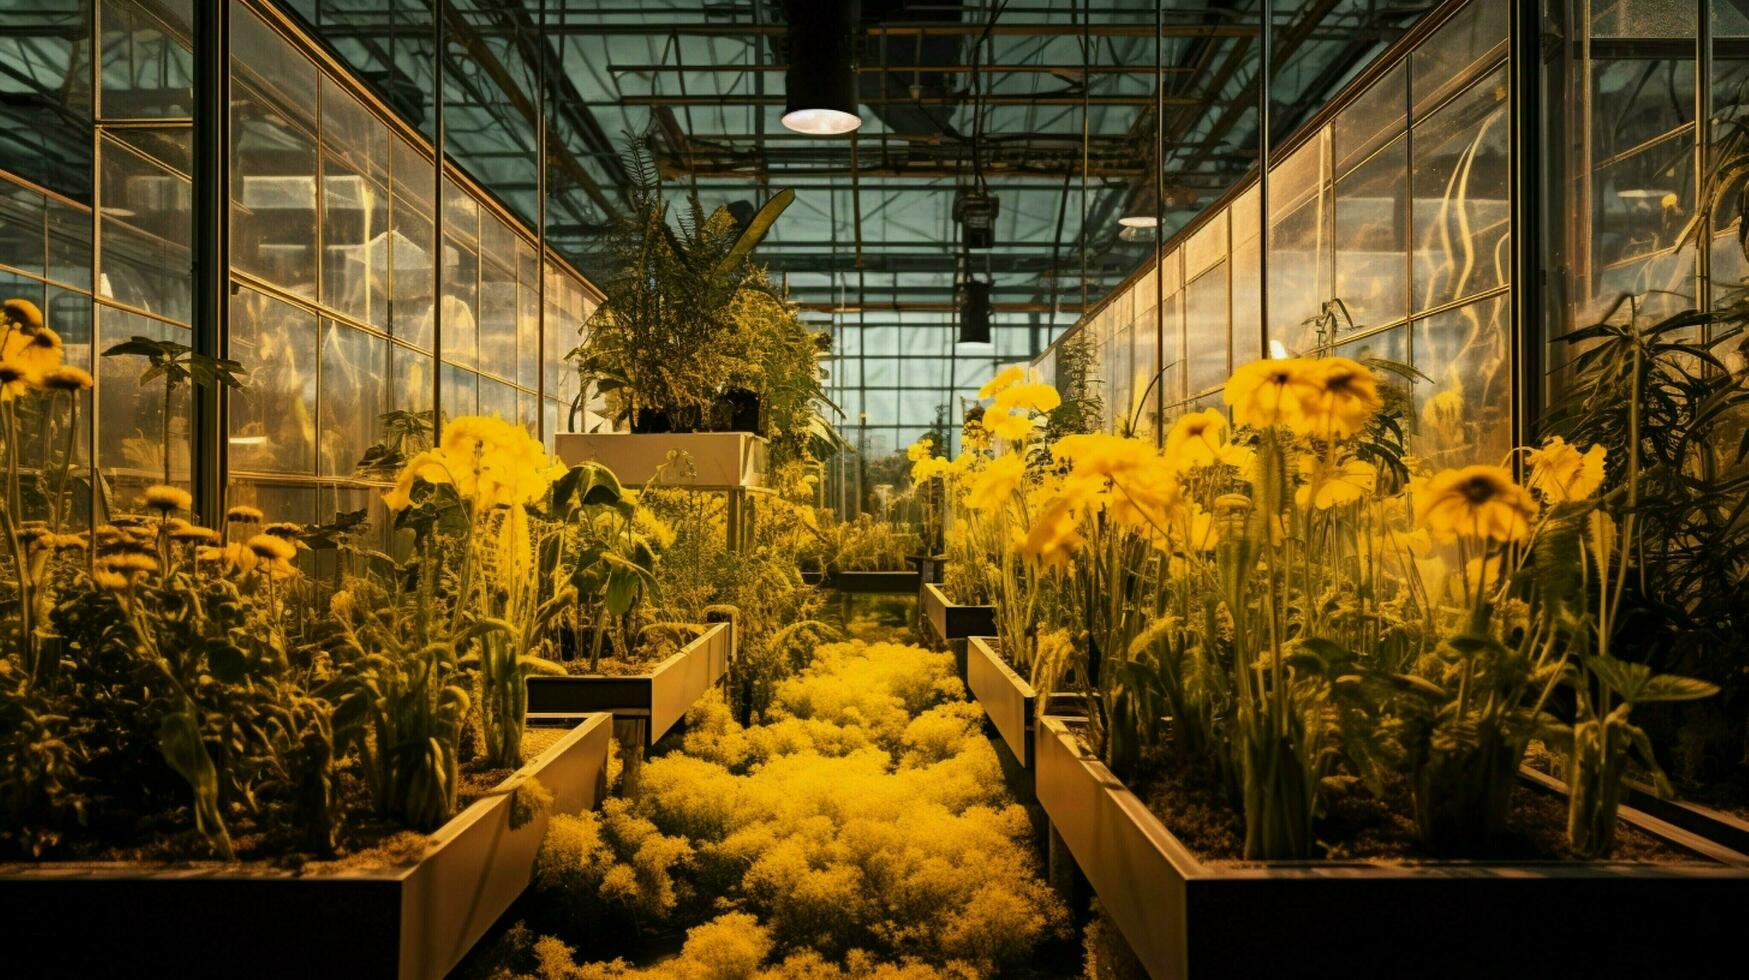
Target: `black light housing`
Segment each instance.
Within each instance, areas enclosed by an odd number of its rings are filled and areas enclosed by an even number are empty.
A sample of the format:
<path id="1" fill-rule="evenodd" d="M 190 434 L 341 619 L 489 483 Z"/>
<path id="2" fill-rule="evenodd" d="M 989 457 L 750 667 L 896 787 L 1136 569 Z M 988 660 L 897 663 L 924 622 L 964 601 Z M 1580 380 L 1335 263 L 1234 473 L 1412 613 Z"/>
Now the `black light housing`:
<path id="1" fill-rule="evenodd" d="M 861 126 L 855 67 L 860 21 L 860 0 L 788 0 L 784 7 L 788 26 L 788 68 L 786 74 L 786 108 L 781 122 L 787 129 L 809 135 L 843 135 Z"/>
<path id="2" fill-rule="evenodd" d="M 991 316 L 990 283 L 969 278 L 960 281 L 958 301 L 960 322 L 958 344 L 989 344 L 991 340 Z"/>
<path id="3" fill-rule="evenodd" d="M 985 250 L 995 247 L 995 224 L 999 209 L 999 201 L 995 196 L 975 191 L 962 191 L 956 196 L 953 213 L 956 221 L 961 227 L 963 247 L 968 250 Z"/>

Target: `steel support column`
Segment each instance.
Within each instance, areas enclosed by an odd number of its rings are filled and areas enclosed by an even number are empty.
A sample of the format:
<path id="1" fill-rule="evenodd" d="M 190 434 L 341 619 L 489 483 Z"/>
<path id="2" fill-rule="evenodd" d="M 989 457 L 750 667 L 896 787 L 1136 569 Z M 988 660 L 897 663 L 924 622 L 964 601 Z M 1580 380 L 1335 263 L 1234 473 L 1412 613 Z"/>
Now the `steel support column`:
<path id="1" fill-rule="evenodd" d="M 197 354 L 218 358 L 227 357 L 229 288 L 230 76 L 230 0 L 195 0 L 193 7 L 193 137 L 191 229 L 193 348 Z M 192 487 L 197 515 L 215 527 L 225 507 L 227 400 L 218 382 L 196 384 L 193 394 Z"/>

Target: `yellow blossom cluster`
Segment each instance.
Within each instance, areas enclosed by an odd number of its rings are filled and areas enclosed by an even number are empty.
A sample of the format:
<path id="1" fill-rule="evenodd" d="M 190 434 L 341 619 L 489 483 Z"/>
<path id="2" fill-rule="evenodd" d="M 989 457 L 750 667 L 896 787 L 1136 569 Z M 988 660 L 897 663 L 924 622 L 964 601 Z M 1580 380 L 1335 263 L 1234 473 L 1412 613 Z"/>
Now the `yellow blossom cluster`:
<path id="1" fill-rule="evenodd" d="M 63 346 L 60 336 L 46 324 L 39 308 L 28 300 L 13 298 L 0 303 L 0 402 L 9 402 L 33 390 L 77 392 L 91 387 L 92 377 L 83 369 L 63 364 Z"/>
<path id="2" fill-rule="evenodd" d="M 415 481 L 452 485 L 459 497 L 471 502 L 477 514 L 499 507 L 535 504 L 546 494 L 552 482 L 565 472 L 565 466 L 546 453 L 542 444 L 519 425 L 491 417 L 464 416 L 445 423 L 438 448 L 417 454 L 404 465 L 394 488 L 382 497 L 390 510 L 399 511 L 409 506 Z"/>

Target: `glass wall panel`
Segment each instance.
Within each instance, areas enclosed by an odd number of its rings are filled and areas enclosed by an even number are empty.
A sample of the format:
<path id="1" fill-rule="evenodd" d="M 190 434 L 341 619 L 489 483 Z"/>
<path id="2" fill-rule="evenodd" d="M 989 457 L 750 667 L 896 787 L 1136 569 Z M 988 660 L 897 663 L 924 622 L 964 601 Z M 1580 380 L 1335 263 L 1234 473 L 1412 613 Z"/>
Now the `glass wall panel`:
<path id="1" fill-rule="evenodd" d="M 1327 128 L 1292 153 L 1271 173 L 1269 256 L 1269 339 L 1298 354 L 1312 350 L 1317 344 L 1315 329 L 1309 322 L 1318 316 L 1331 291 L 1331 216 L 1328 163 Z"/>
<path id="2" fill-rule="evenodd" d="M 481 371 L 511 379 L 517 377 L 517 323 L 518 301 L 515 239 L 497 218 L 487 215 L 482 222 L 483 237 L 480 258 L 478 361 Z"/>
<path id="3" fill-rule="evenodd" d="M 1411 449 L 1435 468 L 1481 463 L 1503 464 L 1512 445 L 1509 335 L 1510 304 L 1508 295 L 1498 295 L 1412 322 L 1411 351 L 1415 368 L 1431 380 L 1414 384 L 1414 413 L 1420 422 Z"/>
<path id="4" fill-rule="evenodd" d="M 358 321 L 387 331 L 389 324 L 388 298 L 390 246 L 388 207 L 388 137 L 386 125 L 327 77 L 322 80 L 323 220 L 322 298 L 325 305 Z"/>
<path id="5" fill-rule="evenodd" d="M 257 473 L 313 474 L 315 470 L 317 371 L 317 319 L 315 315 L 250 288 L 236 288 L 233 293 L 230 311 L 230 356 L 247 371 L 247 386 L 230 394 L 229 464 L 234 471 Z"/>
<path id="6" fill-rule="evenodd" d="M 232 167 L 231 258 L 233 267 L 310 301 L 318 298 L 316 248 L 318 242 L 316 112 L 318 83 L 314 65 L 247 9 L 234 2 L 232 18 Z"/>
<path id="7" fill-rule="evenodd" d="M 191 400 L 187 385 L 168 392 L 162 377 L 146 381 L 140 379 L 151 366 L 147 357 L 119 355 L 97 357 L 96 370 L 98 405 L 98 463 L 102 497 L 99 513 L 103 516 L 133 509 L 135 500 L 147 485 L 163 482 L 187 487 L 190 475 Z M 98 348 L 103 351 L 135 337 L 191 343 L 189 329 L 108 306 L 98 306 Z"/>
<path id="8" fill-rule="evenodd" d="M 388 408 L 388 344 L 381 337 L 329 320 L 324 323 L 321 354 L 320 413 L 321 475 L 350 477 L 366 449 L 377 441 L 380 415 Z"/>
<path id="9" fill-rule="evenodd" d="M 99 295 L 166 319 L 186 323 L 191 313 L 191 190 L 188 178 L 120 143 L 105 138 L 102 152 Z"/>
<path id="10" fill-rule="evenodd" d="M 1334 200 L 1335 279 L 1334 296 L 1344 303 L 1356 329 L 1363 329 L 1392 323 L 1407 317 L 1408 277 L 1408 176 L 1407 139 L 1399 137 L 1336 182 Z M 1338 330 L 1347 329 L 1348 323 L 1340 323 Z"/>
<path id="11" fill-rule="evenodd" d="M 422 350 L 431 351 L 433 338 L 433 278 L 432 247 L 433 223 L 420 209 L 422 205 L 402 195 L 398 183 L 391 206 L 390 262 L 392 267 L 391 316 L 391 332 L 400 340 Z"/>
<path id="12" fill-rule="evenodd" d="M 1222 263 L 1191 282 L 1185 289 L 1185 320 L 1187 392 L 1194 395 L 1222 386 L 1228 377 L 1229 325 L 1229 287 L 1226 262 Z"/>
<path id="13" fill-rule="evenodd" d="M 1485 76 L 1427 118 L 1416 120 L 1413 142 L 1415 256 L 1412 299 L 1415 311 L 1427 310 L 1487 291 L 1508 282 L 1510 257 L 1509 139 L 1506 72 L 1504 67 Z"/>

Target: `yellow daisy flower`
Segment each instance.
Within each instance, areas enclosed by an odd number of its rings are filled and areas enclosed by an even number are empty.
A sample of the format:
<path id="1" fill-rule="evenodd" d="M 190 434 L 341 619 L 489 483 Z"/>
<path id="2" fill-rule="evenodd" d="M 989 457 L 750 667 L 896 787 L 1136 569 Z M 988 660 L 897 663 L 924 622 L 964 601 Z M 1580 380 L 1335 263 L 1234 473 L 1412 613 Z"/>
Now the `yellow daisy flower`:
<path id="1" fill-rule="evenodd" d="M 1237 424 L 1259 428 L 1298 423 L 1303 415 L 1298 395 L 1313 367 L 1310 361 L 1301 358 L 1259 360 L 1243 365 L 1232 374 L 1223 391 L 1223 401 L 1231 407 Z"/>
<path id="2" fill-rule="evenodd" d="M 1016 364 L 1005 369 L 997 374 L 980 388 L 978 395 L 980 399 L 989 399 L 1013 385 L 1025 382 L 1027 378 L 1027 372 L 1024 366 Z"/>
<path id="3" fill-rule="evenodd" d="M 1509 471 L 1499 466 L 1473 465 L 1458 469 L 1444 470 L 1430 477 L 1417 493 L 1414 501 L 1416 521 L 1440 540 L 1451 541 L 1461 537 L 1489 541 L 1516 541 L 1527 537 L 1539 509 L 1533 496 L 1514 482 Z"/>
<path id="4" fill-rule="evenodd" d="M 1602 484 L 1605 475 L 1606 447 L 1600 444 L 1592 446 L 1582 454 L 1561 437 L 1556 436 L 1547 441 L 1541 449 L 1531 450 L 1527 455 L 1530 471 L 1528 482 L 1529 489 L 1539 492 L 1545 501 L 1556 503 L 1586 499 L 1593 495 Z"/>
<path id="5" fill-rule="evenodd" d="M 192 508 L 192 495 L 178 487 L 160 484 L 148 487 L 143 498 L 143 503 L 146 507 L 166 513 L 179 510 L 188 510 Z"/>

